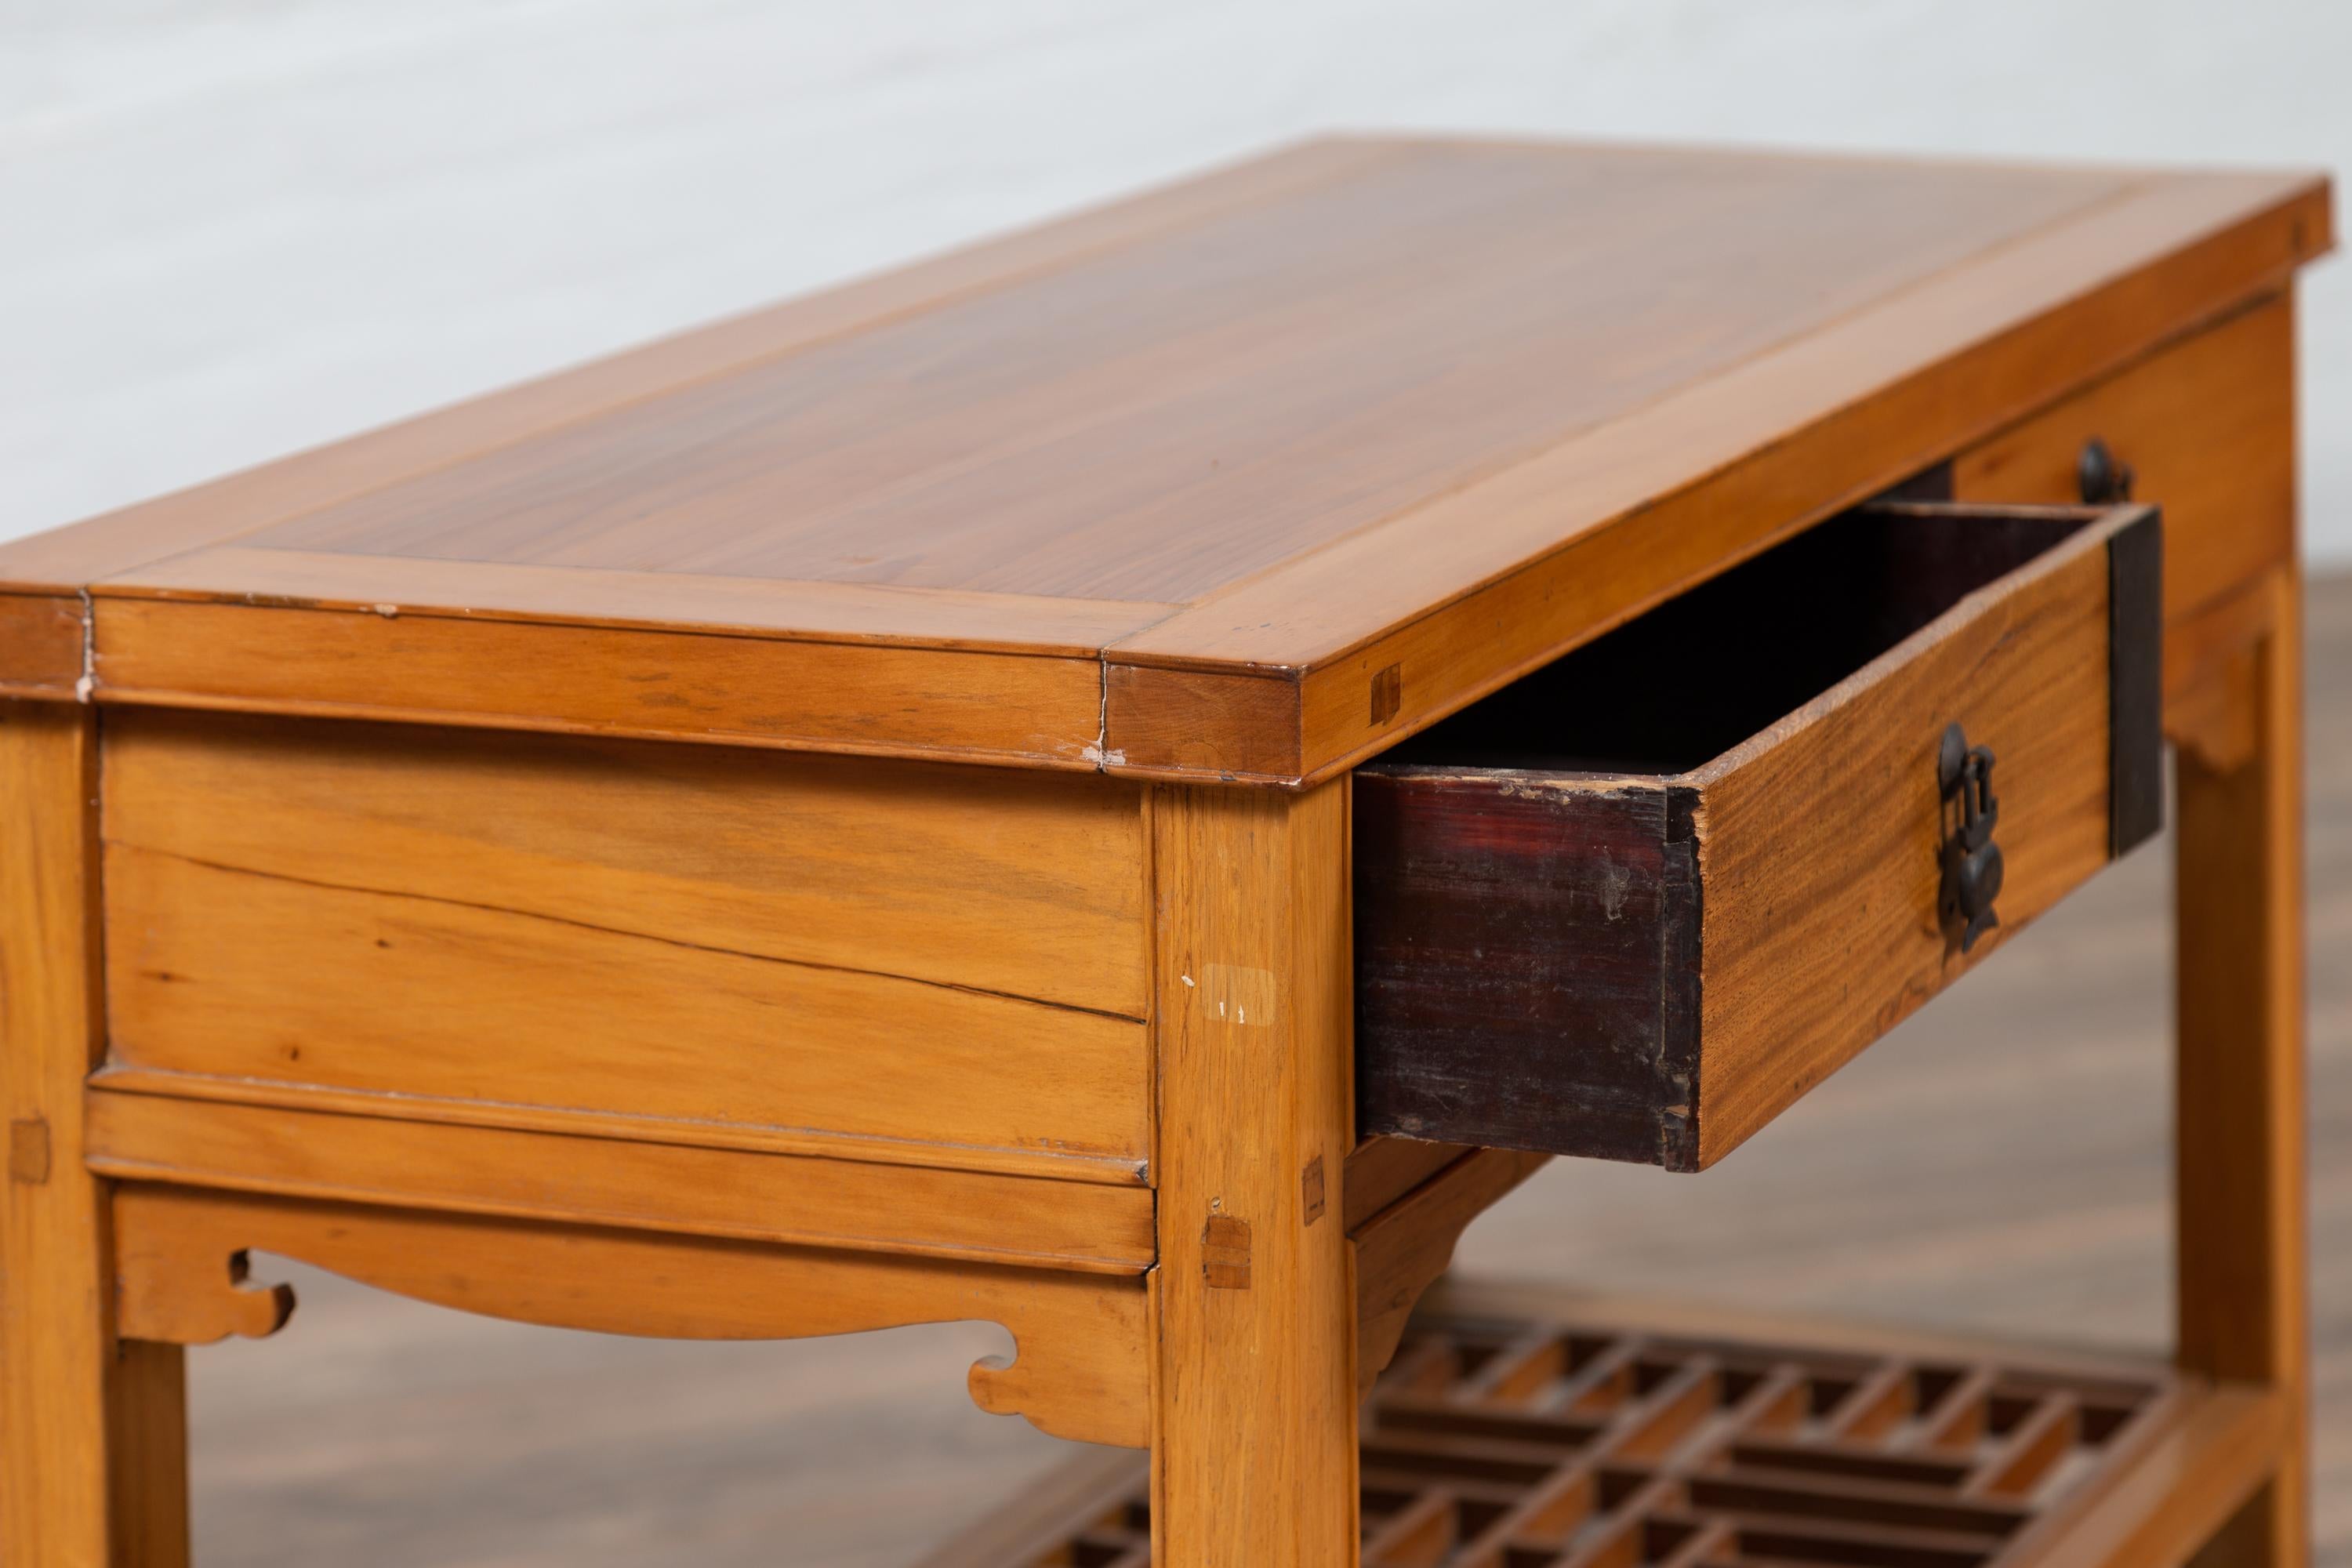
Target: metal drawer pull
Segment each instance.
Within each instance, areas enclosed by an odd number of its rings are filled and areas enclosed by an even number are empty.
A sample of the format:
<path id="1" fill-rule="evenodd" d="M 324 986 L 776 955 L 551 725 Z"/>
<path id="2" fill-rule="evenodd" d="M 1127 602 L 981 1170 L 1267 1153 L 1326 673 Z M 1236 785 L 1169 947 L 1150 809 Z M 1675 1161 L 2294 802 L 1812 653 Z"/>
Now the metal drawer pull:
<path id="1" fill-rule="evenodd" d="M 1938 769 L 1942 798 L 1957 805 L 1957 818 L 1942 849 L 1941 913 L 1962 923 L 1960 952 L 1969 953 L 1983 933 L 2000 924 L 1993 904 L 2001 889 L 2004 872 L 2002 851 L 1991 839 L 2000 810 L 1990 782 L 1995 758 L 1988 747 L 1969 747 L 1961 726 L 1956 721 L 1948 727 L 1939 748 Z"/>
<path id="2" fill-rule="evenodd" d="M 2084 504 L 2106 505 L 2131 500 L 2137 474 L 2130 465 L 2118 459 L 2103 438 L 2095 436 L 2084 444 L 2078 457 L 2077 472 L 2078 490 Z"/>

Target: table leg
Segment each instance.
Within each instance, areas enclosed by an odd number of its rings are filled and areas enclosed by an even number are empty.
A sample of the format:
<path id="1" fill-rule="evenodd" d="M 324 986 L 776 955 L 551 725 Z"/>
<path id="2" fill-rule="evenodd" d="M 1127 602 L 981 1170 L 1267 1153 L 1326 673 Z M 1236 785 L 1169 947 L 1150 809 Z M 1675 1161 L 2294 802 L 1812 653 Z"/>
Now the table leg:
<path id="1" fill-rule="evenodd" d="M 2265 633 L 2213 677 L 2224 685 L 2203 704 L 2213 718 L 2180 745 L 2177 770 L 2178 1294 L 2179 1362 L 2204 1374 L 2271 1384 L 2287 1394 L 2294 1438 L 2282 1470 L 2198 1560 L 2202 1563 L 2300 1568 L 2307 1549 L 2307 1352 L 2302 891 L 2299 580 L 2290 568 L 2273 581 Z"/>
<path id="2" fill-rule="evenodd" d="M 1344 1568 L 1359 1560 L 1354 1284 L 1339 1197 L 1353 1118 L 1347 784 L 1344 779 L 1301 795 L 1243 788 L 1164 789 L 1154 795 L 1159 1058 L 1157 1342 L 1151 1494 L 1154 1561 L 1159 1568 Z"/>
<path id="3" fill-rule="evenodd" d="M 83 1164 L 82 1087 L 100 1042 L 95 930 L 95 724 L 89 710 L 32 703 L 0 703 L 0 1109 L 5 1109 L 7 1172 L 0 1200 L 0 1563 L 9 1568 L 184 1568 L 187 1559 L 184 1387 L 179 1348 L 115 1341 L 105 1193 Z"/>

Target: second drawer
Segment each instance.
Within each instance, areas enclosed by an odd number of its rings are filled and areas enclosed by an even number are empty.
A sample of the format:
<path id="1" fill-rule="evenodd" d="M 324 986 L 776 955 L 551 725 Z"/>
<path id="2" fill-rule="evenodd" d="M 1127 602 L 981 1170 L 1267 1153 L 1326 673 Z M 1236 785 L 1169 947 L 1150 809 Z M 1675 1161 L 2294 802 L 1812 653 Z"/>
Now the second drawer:
<path id="1" fill-rule="evenodd" d="M 2005 508 L 1891 503 L 1863 509 L 1814 529 L 1555 662 L 1359 769 L 1355 787 L 1359 1131 L 1701 1168 L 1721 1157 L 2100 867 L 2156 831 L 2160 816 L 2161 541 L 2149 508 Z"/>

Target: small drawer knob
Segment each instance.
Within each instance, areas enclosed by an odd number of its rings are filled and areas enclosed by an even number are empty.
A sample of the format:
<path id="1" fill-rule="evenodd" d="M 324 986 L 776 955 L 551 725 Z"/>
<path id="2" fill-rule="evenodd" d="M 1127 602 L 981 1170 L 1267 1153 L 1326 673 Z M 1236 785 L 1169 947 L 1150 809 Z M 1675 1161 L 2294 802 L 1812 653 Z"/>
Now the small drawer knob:
<path id="1" fill-rule="evenodd" d="M 2117 458 L 2102 437 L 2094 437 L 2084 444 L 2078 458 L 2077 471 L 2078 488 L 2083 503 L 2090 505 L 2105 505 L 2131 500 L 2136 474 L 2131 466 Z"/>
<path id="2" fill-rule="evenodd" d="M 1947 920 L 1960 926 L 1959 946 L 1963 954 L 1971 951 L 1984 932 L 2000 924 L 1993 904 L 2001 890 L 2005 870 L 2002 851 L 1991 837 L 1999 816 L 1999 802 L 1992 790 L 1993 752 L 1984 746 L 1970 747 L 1960 724 L 1948 725 L 1938 750 L 1938 782 L 1941 797 L 1952 809 L 1952 819 L 1941 851 L 1942 873 L 1941 912 Z"/>

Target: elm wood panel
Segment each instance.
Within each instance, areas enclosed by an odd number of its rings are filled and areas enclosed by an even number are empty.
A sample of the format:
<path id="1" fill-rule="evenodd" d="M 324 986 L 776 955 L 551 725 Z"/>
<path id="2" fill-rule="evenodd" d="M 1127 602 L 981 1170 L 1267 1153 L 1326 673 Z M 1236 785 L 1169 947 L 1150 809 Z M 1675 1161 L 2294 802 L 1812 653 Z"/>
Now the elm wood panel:
<path id="1" fill-rule="evenodd" d="M 0 697 L 68 699 L 78 697 L 85 657 L 85 617 L 79 598 L 0 593 Z"/>
<path id="2" fill-rule="evenodd" d="M 1950 721 L 1995 752 L 2008 881 L 1997 907 L 2012 931 L 2105 863 L 2110 853 L 2110 542 L 2157 526 L 2146 510 L 1979 516 L 1916 506 L 1861 512 L 1780 551 L 1418 740 L 1391 763 L 1358 774 L 1359 1118 L 1364 1131 L 1589 1154 L 1696 1170 L 1712 1163 L 1990 950 L 1963 957 L 1938 908 L 1946 810 L 1937 791 L 1937 746 Z M 1785 614 L 1790 583 L 1812 581 L 1827 557 L 1857 563 L 1865 535 L 1885 554 L 1830 586 L 1853 610 L 1744 672 L 1715 668 L 1722 638 L 1743 647 Z M 1700 761 L 1825 676 L 1854 671 L 1711 761 Z M 1548 754 L 1554 731 L 1607 753 L 1589 760 Z M 1671 704 L 1643 694 L 1653 675 L 1677 693 Z M 2141 595 L 2153 629 L 2155 584 L 2126 576 Z"/>
<path id="3" fill-rule="evenodd" d="M 2241 755 L 2215 759 L 2186 745 L 2178 751 L 2174 894 L 2179 959 L 2175 973 L 2177 1151 L 2175 1162 L 2177 1353 L 2183 1368 L 2206 1375 L 2261 1382 L 2281 1396 L 2286 1450 L 2272 1479 L 2203 1561 L 2208 1564 L 2300 1562 L 2308 1546 L 2311 1399 L 2303 813 L 2303 606 L 2301 577 L 2290 566 L 2264 584 L 2268 615 L 2263 637 L 2214 672 L 2251 742 Z"/>
<path id="4" fill-rule="evenodd" d="M 1235 205 L 1151 244 L 1115 248 L 527 438 L 251 535 L 248 543 L 369 553 L 1184 603 L 1469 480 L 2024 236 L 2103 210 L 2147 177 L 2128 173 L 1435 141 L 1407 145 L 1273 203 Z"/>
<path id="5" fill-rule="evenodd" d="M 1111 646 L 1111 665 L 1289 672 L 1298 682 L 1298 713 L 1261 720 L 1256 733 L 1299 736 L 1299 771 L 1270 780 L 1312 782 L 1358 762 L 1810 522 L 1887 489 L 2075 384 L 2266 289 L 2333 243 L 2325 182 L 2220 177 L 2153 184 L 2075 223 L 2045 230 L 1551 448 L 1495 476 L 1334 542 Z M 1182 772 L 1181 757 L 1142 743 L 1155 733 L 1197 746 L 1181 730 L 1111 705 L 1108 743 L 1139 777 Z M 1373 684 L 1393 679 L 1395 700 L 1371 701 Z"/>
<path id="6" fill-rule="evenodd" d="M 2166 521 L 2167 612 L 2172 621 L 2249 586 L 2293 554 L 2295 520 L 2294 422 L 2294 310 L 2292 294 L 2282 292 L 2156 353 L 1956 456 L 1951 468 L 1955 500 L 2067 504 L 2080 500 L 2077 465 L 2085 442 L 2097 437 L 2135 470 L 2134 499 L 2163 507 Z"/>
<path id="7" fill-rule="evenodd" d="M 1504 584 L 1523 568 L 1628 522 L 1654 547 L 1698 534 L 1706 574 L 1819 517 L 1885 490 L 2049 403 L 2053 388 L 2077 386 L 2285 284 L 2294 267 L 2331 246 L 2329 189 L 2324 178 L 2204 176 L 2160 182 L 2017 241 L 1541 451 L 1493 475 L 1240 583 L 1108 650 L 1114 661 L 1174 668 L 1314 670 L 1451 605 L 1454 596 Z M 1546 587 L 1574 586 L 1579 574 L 1559 574 Z M 1639 558 L 1610 557 L 1612 578 Z"/>
<path id="8" fill-rule="evenodd" d="M 1101 667 L 1091 659 L 418 616 L 110 597 L 93 605 L 94 694 L 103 700 L 703 741 L 884 755 L 936 755 L 967 761 L 1093 769 L 1101 729 Z"/>
<path id="9" fill-rule="evenodd" d="M 0 1178 L 0 1561 L 71 1568 L 186 1568 L 185 1397 L 177 1351 L 126 1343 L 110 1311 L 116 1284 L 103 1185 L 86 1167 L 82 1082 L 101 1048 L 94 795 L 98 765 L 92 717 L 87 710 L 46 703 L 0 702 L 0 1138 L 6 1142 L 6 1174 Z"/>
<path id="10" fill-rule="evenodd" d="M 1343 1568 L 1357 1552 L 1356 1284 L 1344 1218 L 1344 1162 L 1351 1149 L 1349 783 L 1341 779 L 1306 795 L 1192 788 L 1160 790 L 1154 801 L 1160 1263 L 1153 1272 L 1157 1337 L 1150 1493 L 1152 1545 L 1160 1562 L 1208 1568 Z"/>
<path id="11" fill-rule="evenodd" d="M 203 549 L 142 568 L 136 587 L 96 584 L 93 596 L 202 601 L 227 595 L 243 604 L 271 607 L 381 611 L 387 607 L 413 616 L 644 628 L 690 623 L 698 630 L 793 640 L 1036 653 L 1092 659 L 1105 641 L 1162 618 L 1176 605 L 884 584 L 787 582 L 736 576 L 430 560 L 233 545 Z M 905 629 L 919 616 L 919 635 Z"/>
<path id="12" fill-rule="evenodd" d="M 1275 592 L 1285 604 L 1264 615 L 1209 605 L 1210 619 L 1288 639 L 1290 647 L 1265 659 L 1211 649 L 1210 659 L 1236 668 L 1270 663 L 1303 669 L 1318 658 L 1319 637 L 1293 636 L 1318 599 L 1341 607 L 1351 626 L 1339 646 L 1362 651 L 1385 634 L 1403 639 L 1360 672 L 1310 671 L 1300 688 L 1301 769 L 1328 771 L 1512 673 L 1589 631 L 1556 605 L 1561 583 L 1549 580 L 1526 585 L 1539 625 L 1520 628 L 1499 603 L 1415 630 L 1418 616 L 1558 547 L 1563 539 L 1556 496 L 1576 490 L 1560 480 L 1613 464 L 1630 443 L 1608 417 L 1648 400 L 1654 409 L 1717 402 L 1675 433 L 1669 465 L 1607 516 L 1635 508 L 1762 450 L 1785 453 L 1784 497 L 1743 479 L 1754 494 L 1712 497 L 1716 516 L 1798 518 L 1908 470 L 1879 471 L 1844 493 L 1826 482 L 1831 457 L 1851 450 L 1850 466 L 1868 467 L 1885 454 L 1860 437 L 1904 442 L 1906 458 L 1922 440 L 1919 418 L 1948 422 L 1961 409 L 1979 429 L 2078 382 L 2116 337 L 2119 355 L 2272 279 L 2327 239 L 2324 190 L 2275 178 L 2094 175 L 1553 148 L 1443 146 L 1391 148 L 1320 184 L 1301 182 L 1297 200 L 1235 209 L 1176 231 L 1161 245 L 1103 250 L 1097 260 L 891 321 L 668 392 L 655 389 L 622 414 L 642 444 L 606 443 L 586 452 L 577 469 L 559 467 L 555 485 L 590 483 L 600 462 L 630 465 L 629 481 L 656 489 L 674 481 L 710 501 L 719 558 L 672 556 L 673 542 L 690 534 L 662 518 L 621 518 L 584 549 L 635 562 L 642 545 L 663 568 L 692 573 L 803 571 L 801 564 L 735 557 L 766 546 L 733 526 L 726 507 L 745 502 L 729 485 L 772 485 L 773 448 L 751 439 L 761 419 L 801 409 L 827 459 L 849 465 L 837 478 L 845 493 L 867 497 L 926 541 L 938 530 L 944 554 L 914 556 L 834 537 L 862 520 L 838 511 L 801 521 L 761 501 L 750 530 L 814 531 L 788 548 L 814 552 L 820 569 L 909 582 L 935 568 L 961 586 L 1008 586 L 984 574 L 1020 569 L 1024 551 L 1055 594 L 1087 591 L 1068 574 L 1111 569 L 1201 574 L 1202 581 Z M 912 342 L 937 342 L 946 358 L 927 367 L 915 390 L 825 383 L 826 391 L 882 397 L 907 417 L 885 422 L 896 430 L 913 426 L 926 397 L 945 396 L 973 359 L 985 362 L 970 412 L 943 414 L 930 455 L 948 466 L 932 479 L 902 472 L 903 441 L 876 465 L 860 456 L 858 430 L 822 434 L 855 397 L 808 398 L 799 378 L 856 380 L 826 369 L 828 353 L 878 370 Z M 1009 315 L 1019 319 L 1022 352 L 1044 351 L 1057 332 L 1076 333 L 1108 297 L 1123 307 L 1068 364 L 1046 366 L 1010 390 L 996 382 L 1019 357 L 946 352 Z M 540 436 L 523 435 L 471 461 L 426 466 L 415 483 L 428 490 L 457 470 L 495 469 L 579 438 L 592 418 Z M 1141 460 L 1105 464 L 1087 422 L 1129 420 L 1146 454 L 1167 454 L 1180 485 Z M 1531 541 L 1515 541 L 1504 494 L 1512 469 L 1549 466 L 1532 489 L 1544 500 Z M 1851 413 L 1854 424 L 1821 447 L 1791 440 L 1779 418 L 1791 406 Z M 1349 544 L 1360 523 L 1382 539 L 1379 571 L 1349 564 L 1328 582 L 1309 582 L 1317 559 Z M 1507 289 L 1516 268 L 1592 273 L 1572 312 L 1559 305 L 1563 292 Z M 1643 578 L 1631 585 L 1612 580 L 1589 612 L 1605 620 L 1674 582 Z M 941 743 L 1034 762 L 1046 758 L 1024 736 L 945 736 Z M 1066 397 L 1076 423 L 1047 429 L 1025 416 L 992 437 L 987 422 L 1013 420 L 1031 398 Z M 1416 708 L 1377 721 L 1360 715 L 1397 706 L 1362 703 L 1361 675 L 1376 682 L 1392 669 L 1391 692 L 1421 695 Z M 1365 234 L 1457 205 L 1464 222 L 1400 231 L 1393 251 L 1362 249 Z M 1753 542 L 1735 527 L 1731 537 L 1702 540 L 1681 581 L 1705 573 Z M 1627 323 L 1663 309 L 1676 323 L 1705 322 L 1710 341 L 1695 348 L 1686 331 L 1625 334 Z M 1670 285 L 1713 279 L 1728 258 L 1741 268 L 1742 289 L 1690 287 L 1713 313 L 1693 310 Z M 1273 374 L 1255 374 L 1215 348 L 1219 332 L 1243 336 L 1247 353 L 1279 356 Z M 1399 510 L 1439 558 L 1411 562 L 1381 516 Z M 2016 395 L 1979 395 L 1991 379 L 1963 350 L 1998 348 Z M 1513 621 L 1517 646 L 1465 647 L 1465 627 L 1496 618 Z M 487 529 L 538 527 L 511 491 L 491 499 Z M 1249 446 L 1284 426 L 1255 403 L 1286 410 L 1309 436 L 1252 454 Z M 1864 411 L 1873 393 L 1896 383 L 1914 404 L 1901 419 Z M 1416 346 L 1423 358 L 1391 351 L 1373 377 L 1337 374 L 1372 347 Z M 1612 374 L 1587 379 L 1540 373 L 1542 354 L 1565 355 L 1580 368 L 1608 363 Z M 1463 484 L 1482 498 L 1466 531 L 1450 503 L 1418 505 Z M 1715 452 L 1690 433 L 1735 430 L 1744 405 L 1752 439 Z M 1233 296 L 1223 306 L 1202 282 L 1204 259 L 1226 258 Z M 1183 309 L 1139 312 L 1134 302 L 1181 279 Z M 1061 302 L 1044 333 L 1016 302 L 1034 291 Z M 1578 231 L 1573 243 L 1546 245 L 1538 217 L 1555 210 Z M 1171 657 L 1158 630 L 1126 642 L 1137 663 Z M 551 713 L 518 721 L 571 724 L 591 700 L 572 692 Z M 1759 299 L 1759 275 L 1786 286 L 1758 309 L 1724 312 L 1722 300 Z M 1215 501 L 1202 527 L 1166 526 L 1169 507 L 1203 507 Z M 392 529 L 437 527 L 415 506 L 382 520 Z M 1129 517 L 1100 503 L 1129 484 L 1144 510 Z M 1484 310 L 1441 311 L 1449 289 L 1475 291 Z M 1228 505 L 1234 487 L 1270 489 L 1262 508 Z M 1102 396 L 1100 379 L 1134 374 L 1133 397 Z M 1104 347 L 1127 331 L 1146 331 L 1126 359 Z M 976 504 L 998 480 L 1022 506 Z M 1538 308 L 1538 331 L 1515 330 L 1510 311 Z M 1222 442 L 1202 469 L 1202 441 L 1230 426 L 1234 442 Z M 1128 754 L 1139 770 L 1166 769 L 1167 761 L 1138 749 Z M 911 606 L 902 636 L 922 639 L 929 623 Z M 497 553 L 498 543 L 487 531 L 457 553 Z M 1340 440 L 1349 409 L 1360 413 L 1361 441 Z M 835 729 L 803 737 L 811 744 L 854 744 Z M 740 394 L 750 405 L 713 416 L 709 405 Z M 1360 210 L 1363 232 L 1318 220 Z M 559 638 L 552 662 L 578 662 L 576 643 Z M 1823 289 L 1822 254 L 1837 258 L 1836 286 Z M 1916 203 L 1934 211 L 1927 222 L 1897 222 Z M 527 552 L 557 543 L 552 536 L 509 542 Z M 359 510 L 391 506 L 386 490 L 359 499 Z M 255 635 L 286 629 L 289 622 L 239 623 Z M 1290 334 L 1262 330 L 1268 315 L 1295 324 Z M 1440 668 L 1431 650 L 1443 647 L 1464 668 Z M 1338 310 L 1369 289 L 1374 309 Z M 1326 356 L 1325 383 L 1310 382 L 1318 359 L 1302 343 Z M 1957 219 L 1979 205 L 1991 220 L 1969 226 Z M 1363 453 L 1402 467 L 1370 472 Z M 1087 508 L 1055 524 L 1052 506 Z M 1142 323 L 1175 335 L 1155 347 Z M 1161 362 L 1172 356 L 1193 370 L 1177 375 Z M 877 679 L 906 680 L 907 670 L 877 670 Z M 1606 204 L 1611 223 L 1592 224 L 1592 209 Z M 792 466 L 796 488 L 814 464 Z M 774 399 L 762 405 L 757 388 L 773 384 Z M 1573 405 L 1559 404 L 1561 385 L 1576 388 Z M 1411 501 L 1390 505 L 1381 483 Z M 1524 398 L 1496 394 L 1520 385 L 1533 390 Z M 1182 595 L 1171 591 L 1142 595 L 1158 603 Z M 296 535 L 271 531 L 274 542 L 300 542 Z M 339 537 L 338 547 L 362 547 L 365 541 Z M 1124 750 L 1097 733 L 1089 743 Z M 1479 335 L 1465 361 L 1465 332 Z M 1049 472 L 1050 486 L 1023 475 Z M 1517 199 L 1522 185 L 1543 199 Z M 1840 226 L 1863 226 L 1859 239 Z"/>
<path id="13" fill-rule="evenodd" d="M 1702 879 L 1698 1165 L 1712 1164 L 2107 862 L 2110 847 L 2108 540 L 2146 515 L 2091 526 L 1837 690 L 1700 772 L 1695 822 Z M 1997 905 L 2002 923 L 1962 955 L 1938 920 L 1938 848 L 1946 834 L 1936 790 L 1937 747 L 1948 722 L 1995 752 L 2006 875 Z"/>
<path id="14" fill-rule="evenodd" d="M 106 849 L 109 1063 L 246 1083 L 304 1086 L 490 1110 L 573 1110 L 686 1126 L 788 1129 L 856 1156 L 873 1144 L 895 1144 L 898 1160 L 945 1165 L 1020 1152 L 1043 1170 L 1067 1155 L 1119 1158 L 1139 1172 L 1150 1152 L 1150 1062 L 1144 1026 L 1123 1019 L 927 983 L 754 957 L 498 909 L 288 880 L 115 845 Z"/>
<path id="15" fill-rule="evenodd" d="M 119 709 L 106 714 L 103 828 L 108 841 L 216 866 L 347 888 L 484 905 L 681 943 L 1010 994 L 1141 1019 L 1148 1006 L 1148 847 L 1142 788 L 1097 777 L 403 726 Z"/>
<path id="16" fill-rule="evenodd" d="M 928 1322 L 987 1320 L 1005 1326 L 1017 1342 L 1013 1359 L 984 1358 L 968 1374 L 973 1402 L 994 1414 L 1023 1415 L 1046 1432 L 1077 1440 L 1139 1448 L 1148 1442 L 1150 1343 L 1143 1279 L 824 1249 L 136 1184 L 117 1188 L 113 1203 L 124 1331 L 147 1339 L 209 1338 L 226 1325 L 215 1304 L 240 1251 L 268 1251 L 429 1303 L 534 1324 L 650 1337 L 725 1340 L 802 1338 Z"/>
<path id="17" fill-rule="evenodd" d="M 456 1126 L 120 1092 L 102 1080 L 88 1098 L 88 1163 L 102 1174 L 121 1179 L 848 1249 L 952 1258 L 1105 1273 L 1141 1273 L 1155 1259 L 1151 1197 L 1145 1189 L 766 1152 L 682 1147 L 504 1129 Z"/>
<path id="18" fill-rule="evenodd" d="M 1328 140 L 1306 143 L 1160 186 L 1123 199 L 808 296 L 734 317 L 61 529 L 0 544 L 0 581 L 66 593 L 131 567 L 250 532 L 616 408 L 1068 265 L 1090 254 L 1150 241 L 1238 205 L 1274 201 L 1402 153 L 1395 142 Z"/>

